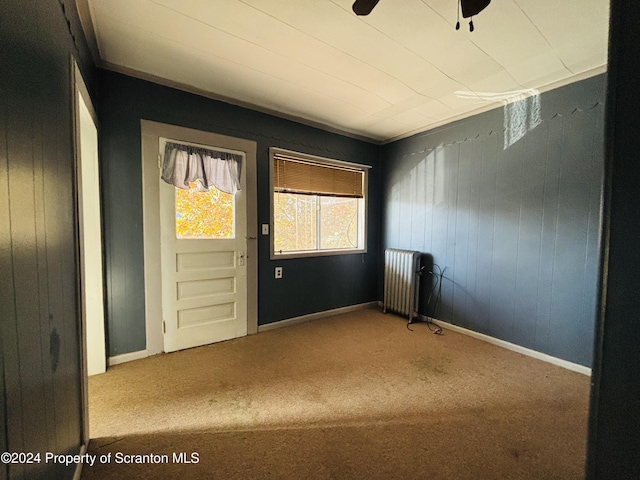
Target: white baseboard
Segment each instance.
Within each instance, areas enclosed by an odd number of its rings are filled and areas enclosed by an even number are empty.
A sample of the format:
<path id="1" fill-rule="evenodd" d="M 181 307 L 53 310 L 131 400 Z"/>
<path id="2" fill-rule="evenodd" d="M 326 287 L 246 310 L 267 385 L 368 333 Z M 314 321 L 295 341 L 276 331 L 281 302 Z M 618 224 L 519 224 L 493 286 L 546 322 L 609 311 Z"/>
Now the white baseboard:
<path id="1" fill-rule="evenodd" d="M 350 312 L 363 309 L 371 308 L 377 306 L 378 302 L 375 301 L 338 308 L 291 318 L 263 325 L 258 325 L 258 333 L 263 332 L 279 328 L 281 328 L 309 321 L 326 317 Z"/>
<path id="2" fill-rule="evenodd" d="M 592 372 L 590 368 L 536 351 L 522 346 L 518 345 L 461 327 L 439 320 L 429 317 L 429 320 L 440 327 L 460 333 L 512 351 L 538 359 L 591 377 Z M 421 319 L 426 321 L 427 317 L 420 315 Z"/>
<path id="3" fill-rule="evenodd" d="M 80 462 L 76 464 L 75 472 L 74 470 L 73 480 L 80 480 L 82 474 L 82 470 L 83 462 Z M 80 448 L 79 454 L 81 457 L 85 454 L 87 450 L 87 447 L 84 443 Z"/>
<path id="4" fill-rule="evenodd" d="M 111 366 L 139 359 L 145 358 L 149 356 L 148 350 L 144 349 L 146 350 L 142 350 L 114 356 L 108 358 L 108 366 Z"/>

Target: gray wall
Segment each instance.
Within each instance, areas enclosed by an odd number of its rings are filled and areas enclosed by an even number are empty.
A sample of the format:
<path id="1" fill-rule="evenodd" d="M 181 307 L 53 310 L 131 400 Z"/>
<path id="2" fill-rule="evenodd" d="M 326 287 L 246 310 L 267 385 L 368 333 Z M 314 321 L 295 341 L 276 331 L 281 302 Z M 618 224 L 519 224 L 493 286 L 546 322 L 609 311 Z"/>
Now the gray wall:
<path id="1" fill-rule="evenodd" d="M 597 287 L 599 217 L 603 164 L 603 124 L 605 77 L 601 75 L 569 86 L 387 145 L 383 150 L 384 247 L 412 249 L 430 254 L 427 258 L 445 270 L 442 286 L 442 297 L 437 309 L 426 303 L 429 287 L 426 281 L 422 290 L 421 312 L 460 326 L 583 365 L 591 366 Z"/>
<path id="2" fill-rule="evenodd" d="M 3 0 L 0 4 L 0 139 L 0 315 L 2 367 L 0 374 L 0 406 L 3 422 L 0 429 L 0 451 L 78 453 L 82 435 L 80 363 L 76 269 L 76 231 L 70 61 L 72 55 L 80 60 L 90 82 L 92 71 L 73 2 L 60 2 L 53 0 Z M 43 463 L 25 466 L 0 464 L 0 478 L 63 479 L 72 477 L 75 466 L 67 467 Z"/>
<path id="3" fill-rule="evenodd" d="M 109 356 L 145 349 L 145 333 L 141 172 L 140 119 L 145 119 L 257 141 L 258 223 L 269 223 L 269 184 L 268 149 L 272 146 L 374 166 L 369 175 L 368 253 L 363 255 L 347 255 L 270 261 L 268 237 L 259 235 L 259 274 L 258 323 L 262 325 L 297 316 L 376 300 L 380 222 L 380 175 L 378 146 L 264 114 L 115 73 L 101 70 L 99 74 L 100 85 L 101 159 L 103 194 L 108 335 Z M 275 280 L 273 269 L 277 265 L 284 267 L 284 279 Z"/>

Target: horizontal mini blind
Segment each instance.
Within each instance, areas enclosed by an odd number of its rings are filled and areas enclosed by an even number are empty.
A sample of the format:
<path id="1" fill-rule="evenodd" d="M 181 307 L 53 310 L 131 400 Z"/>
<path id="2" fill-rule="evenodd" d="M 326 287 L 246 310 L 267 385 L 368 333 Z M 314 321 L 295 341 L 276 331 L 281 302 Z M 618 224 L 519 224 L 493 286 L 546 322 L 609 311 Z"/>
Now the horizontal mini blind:
<path id="1" fill-rule="evenodd" d="M 273 154 L 273 189 L 277 192 L 357 198 L 363 198 L 363 186 L 364 170 L 311 161 L 303 158 L 299 158 L 279 152 Z"/>

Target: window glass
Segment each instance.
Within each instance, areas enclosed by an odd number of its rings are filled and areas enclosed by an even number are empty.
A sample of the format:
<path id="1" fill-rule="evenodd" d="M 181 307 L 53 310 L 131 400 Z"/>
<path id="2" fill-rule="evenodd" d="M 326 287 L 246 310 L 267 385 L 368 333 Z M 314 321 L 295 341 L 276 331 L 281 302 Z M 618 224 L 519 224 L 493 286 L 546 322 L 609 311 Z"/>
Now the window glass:
<path id="1" fill-rule="evenodd" d="M 200 187 L 199 182 L 192 182 L 188 190 L 176 188 L 175 202 L 176 222 L 176 238 L 181 239 L 231 239 L 235 237 L 234 211 L 235 203 L 235 196 L 221 191 L 214 187 L 204 191 Z"/>
<path id="2" fill-rule="evenodd" d="M 271 163 L 271 188 L 273 213 L 272 224 L 272 258 L 282 255 L 301 256 L 327 255 L 366 251 L 365 237 L 367 166 L 302 154 L 272 147 L 270 151 Z"/>
<path id="3" fill-rule="evenodd" d="M 358 198 L 318 197 L 320 204 L 319 215 L 320 213 L 320 249 L 350 249 L 358 248 Z"/>
<path id="4" fill-rule="evenodd" d="M 274 249 L 279 252 L 312 250 L 316 248 L 317 224 L 316 196 L 281 193 L 276 192 L 274 196 Z"/>

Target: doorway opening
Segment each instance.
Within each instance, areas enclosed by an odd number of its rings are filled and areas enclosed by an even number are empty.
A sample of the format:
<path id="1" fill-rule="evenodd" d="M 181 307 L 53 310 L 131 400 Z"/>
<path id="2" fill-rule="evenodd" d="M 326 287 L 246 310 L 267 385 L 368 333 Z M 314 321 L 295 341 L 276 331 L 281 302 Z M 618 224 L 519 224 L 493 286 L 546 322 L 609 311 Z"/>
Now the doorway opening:
<path id="1" fill-rule="evenodd" d="M 74 119 L 76 196 L 78 224 L 78 252 L 79 256 L 78 279 L 80 326 L 79 331 L 82 356 L 83 447 L 88 446 L 89 436 L 88 411 L 88 376 L 106 372 L 106 353 L 103 274 L 102 231 L 98 149 L 97 116 L 87 89 L 75 60 L 72 64 L 72 73 L 73 85 L 72 90 Z"/>

